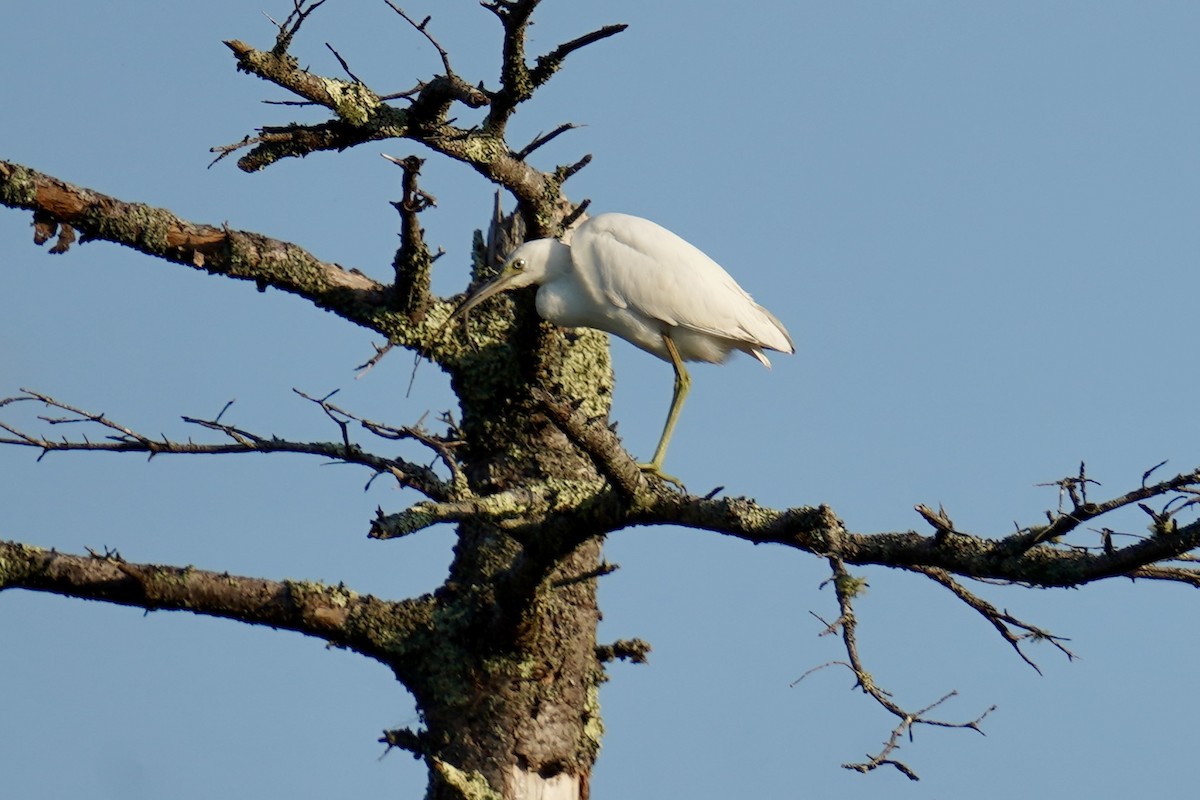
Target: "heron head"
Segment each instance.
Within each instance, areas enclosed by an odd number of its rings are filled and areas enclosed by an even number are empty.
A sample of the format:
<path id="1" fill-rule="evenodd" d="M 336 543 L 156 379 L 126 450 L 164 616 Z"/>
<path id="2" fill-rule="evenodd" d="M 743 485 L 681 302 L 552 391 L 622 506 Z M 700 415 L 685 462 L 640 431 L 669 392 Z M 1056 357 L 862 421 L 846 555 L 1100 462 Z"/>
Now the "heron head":
<path id="1" fill-rule="evenodd" d="M 527 242 L 518 247 L 509 257 L 498 275 L 469 295 L 453 312 L 451 319 L 459 317 L 489 298 L 503 292 L 542 283 L 547 278 L 547 271 L 554 245 L 563 246 L 555 240 L 544 239 Z"/>

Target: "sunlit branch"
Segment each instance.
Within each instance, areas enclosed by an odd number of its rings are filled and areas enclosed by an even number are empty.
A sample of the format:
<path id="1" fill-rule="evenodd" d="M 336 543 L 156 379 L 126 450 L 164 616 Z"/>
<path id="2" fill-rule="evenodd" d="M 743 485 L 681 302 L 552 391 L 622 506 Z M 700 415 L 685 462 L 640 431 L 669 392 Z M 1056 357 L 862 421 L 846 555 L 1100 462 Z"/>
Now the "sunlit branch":
<path id="1" fill-rule="evenodd" d="M 382 643 L 371 636 L 373 629 L 365 620 L 382 615 L 393 620 L 416 601 L 387 602 L 357 593 L 341 585 L 331 586 L 313 582 L 278 581 L 214 572 L 201 569 L 129 562 L 113 551 L 83 557 L 0 540 L 0 589 L 24 589 L 136 607 L 149 611 L 176 610 L 298 632 L 379 658 L 385 652 Z"/>
<path id="2" fill-rule="evenodd" d="M 81 234 L 80 242 L 102 240 L 120 244 L 151 256 L 213 274 L 253 282 L 259 289 L 274 288 L 301 296 L 362 326 L 379 330 L 378 314 L 385 301 L 383 286 L 360 272 L 324 262 L 294 244 L 245 231 L 191 222 L 164 209 L 127 201 L 74 185 L 17 164 L 0 161 L 0 205 L 33 211 L 43 227 L 35 232 L 43 242 L 50 222 L 69 225 Z"/>

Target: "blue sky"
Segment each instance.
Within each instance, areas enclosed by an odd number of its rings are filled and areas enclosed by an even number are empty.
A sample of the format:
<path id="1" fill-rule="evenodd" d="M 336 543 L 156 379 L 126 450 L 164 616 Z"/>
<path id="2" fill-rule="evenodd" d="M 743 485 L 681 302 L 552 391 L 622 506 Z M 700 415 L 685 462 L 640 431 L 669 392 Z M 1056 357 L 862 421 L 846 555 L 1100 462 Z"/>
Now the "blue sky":
<path id="1" fill-rule="evenodd" d="M 1040 519 L 1058 496 L 1039 484 L 1073 472 L 1084 459 L 1103 493 L 1123 493 L 1159 460 L 1176 472 L 1200 464 L 1200 438 L 1191 411 L 1200 200 L 1199 9 L 1192 3 L 759 3 L 740 8 L 679 2 L 546 3 L 533 30 L 533 53 L 609 22 L 630 23 L 626 33 L 578 53 L 512 123 L 515 146 L 567 120 L 585 125 L 537 153 L 543 169 L 592 153 L 596 160 L 567 185 L 573 198 L 657 220 L 707 251 L 789 326 L 799 348 L 768 371 L 744 357 L 722 367 L 699 366 L 666 465 L 701 494 L 716 485 L 778 507 L 826 502 L 859 532 L 921 528 L 913 504 L 943 505 L 961 528 L 996 536 Z M 643 527 L 610 536 L 606 555 L 622 568 L 601 583 L 604 638 L 643 637 L 655 646 L 650 666 L 616 665 L 601 697 L 609 734 L 593 780 L 594 797 L 1007 797 L 1015 793 L 1183 795 L 1197 703 L 1189 691 L 1198 648 L 1192 590 L 1122 582 L 1061 592 L 982 586 L 990 601 L 1070 639 L 1078 662 L 1035 646 L 1039 678 L 972 612 L 926 580 L 872 568 L 859 612 L 863 653 L 875 678 L 913 709 L 957 688 L 944 716 L 967 719 L 996 703 L 982 735 L 923 730 L 899 753 L 924 779 L 847 773 L 837 765 L 877 749 L 892 724 L 832 668 L 790 683 L 841 652 L 810 613 L 837 615 L 820 559 L 689 531 Z M 402 753 L 380 758 L 379 730 L 415 722 L 411 701 L 380 665 L 297 636 L 228 623 L 8 591 L 0 595 L 0 772 L 12 797 L 140 797 L 420 795 L 425 771 Z M 222 38 L 269 46 L 273 32 L 256 5 L 87 3 L 71 0 L 8 8 L 0 68 L 0 156 L 129 200 L 165 205 L 188 219 L 264 232 L 385 280 L 395 240 L 399 172 L 376 153 L 426 155 L 405 141 L 318 156 L 246 176 L 228 162 L 207 170 L 208 148 L 314 112 L 259 104 L 283 94 L 236 71 Z M 55 258 L 32 247 L 27 215 L 0 209 L 0 395 L 28 385 L 151 432 L 188 436 L 179 415 L 213 415 L 231 398 L 237 425 L 299 439 L 334 434 L 291 390 L 340 391 L 343 405 L 401 425 L 455 407 L 443 375 L 425 364 L 406 398 L 412 357 L 394 353 L 361 381 L 352 368 L 371 354 L 372 336 L 297 301 L 92 243 Z M 450 557 L 448 529 L 383 544 L 364 539 L 375 505 L 396 511 L 417 499 L 353 470 L 299 457 L 167 458 L 33 454 L 0 448 L 0 536 L 73 552 L 114 546 L 128 559 L 333 582 L 397 599 L 437 586 Z M 404 90 L 439 67 L 437 54 L 383 4 L 329 2 L 302 32 L 295 50 L 316 72 L 338 74 L 328 41 L 379 91 Z M 423 184 L 440 202 L 422 217 L 431 245 L 445 247 L 434 288 L 448 294 L 465 287 L 471 232 L 486 221 L 492 189 L 467 168 L 430 158 Z M 653 450 L 671 391 L 667 366 L 617 342 L 615 420 L 635 455 Z M 495 85 L 498 25 L 472 2 L 415 5 L 465 77 Z M 1140 512 L 1111 522 L 1119 531 L 1144 531 Z M 282 18 L 289 3 L 261 9 Z"/>

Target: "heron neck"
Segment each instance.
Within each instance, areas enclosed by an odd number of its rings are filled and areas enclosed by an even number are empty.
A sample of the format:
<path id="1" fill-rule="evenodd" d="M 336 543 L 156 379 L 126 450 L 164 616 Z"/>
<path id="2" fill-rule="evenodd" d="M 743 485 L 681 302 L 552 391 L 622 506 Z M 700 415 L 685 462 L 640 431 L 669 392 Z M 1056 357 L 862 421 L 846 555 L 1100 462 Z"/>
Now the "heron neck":
<path id="1" fill-rule="evenodd" d="M 559 240 L 551 239 L 548 247 L 546 266 L 546 280 L 549 281 L 563 276 L 571 272 L 572 264 L 570 247 Z"/>

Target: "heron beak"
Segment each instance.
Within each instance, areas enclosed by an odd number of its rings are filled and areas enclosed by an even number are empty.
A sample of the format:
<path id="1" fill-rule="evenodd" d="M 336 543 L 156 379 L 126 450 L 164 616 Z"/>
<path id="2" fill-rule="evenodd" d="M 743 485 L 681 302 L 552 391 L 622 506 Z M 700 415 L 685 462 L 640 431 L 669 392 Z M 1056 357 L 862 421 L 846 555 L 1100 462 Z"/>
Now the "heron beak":
<path id="1" fill-rule="evenodd" d="M 464 315 L 472 309 L 491 297 L 507 290 L 512 282 L 520 273 L 513 271 L 506 270 L 470 295 L 453 311 L 448 320 L 454 320 Z"/>

